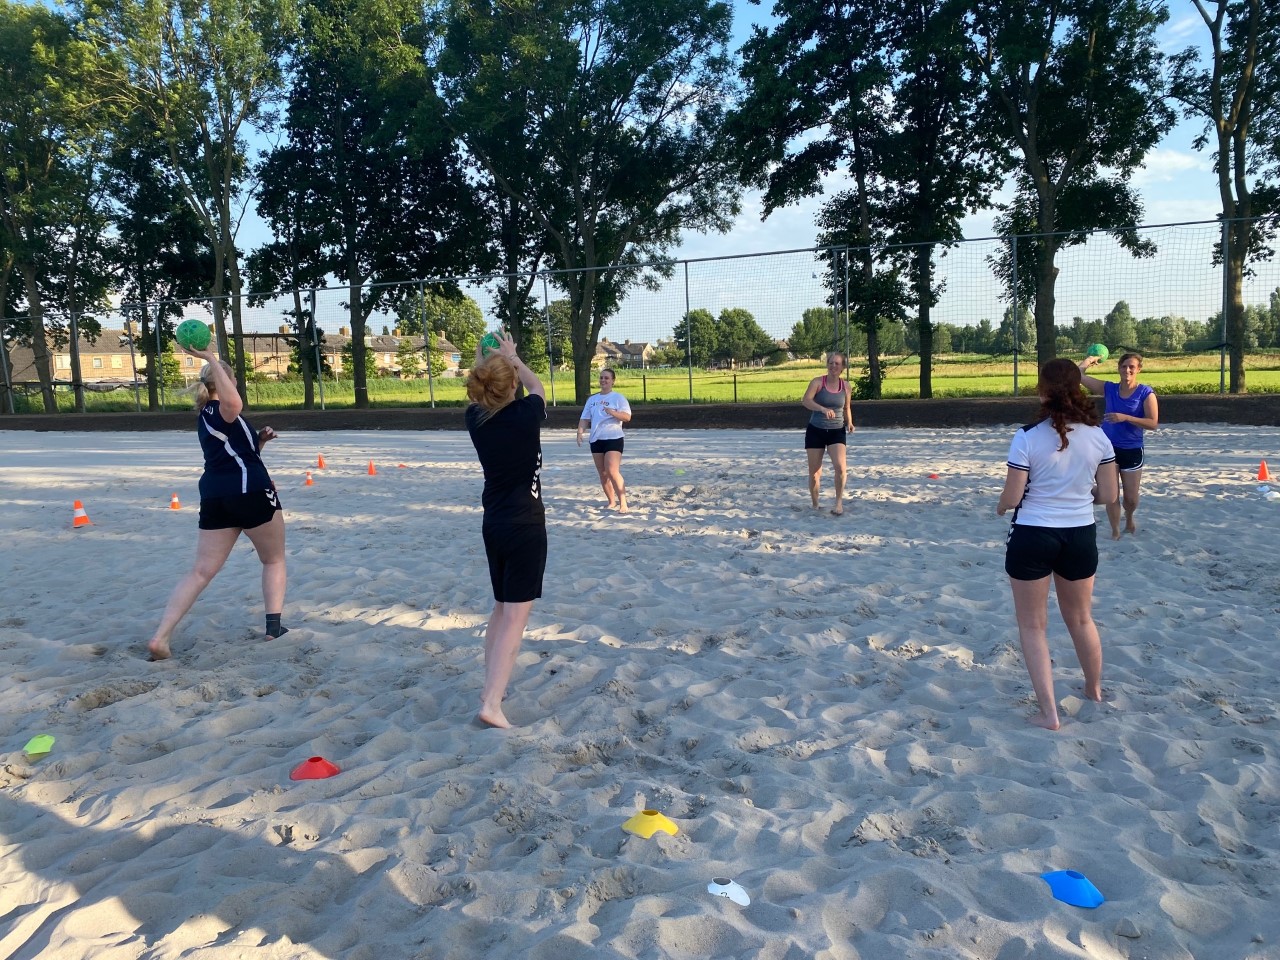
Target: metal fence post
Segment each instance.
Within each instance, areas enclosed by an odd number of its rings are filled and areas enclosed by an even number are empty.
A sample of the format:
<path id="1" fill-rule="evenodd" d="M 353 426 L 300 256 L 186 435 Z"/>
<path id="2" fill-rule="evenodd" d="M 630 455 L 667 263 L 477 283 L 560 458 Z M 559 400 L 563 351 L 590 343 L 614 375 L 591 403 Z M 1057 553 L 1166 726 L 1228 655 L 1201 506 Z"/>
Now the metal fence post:
<path id="1" fill-rule="evenodd" d="M 164 305 L 163 301 L 156 305 L 155 330 L 156 350 L 154 366 L 154 371 L 159 387 L 161 410 L 167 413 L 167 400 L 166 381 L 161 334 L 161 320 L 163 315 Z"/>
<path id="2" fill-rule="evenodd" d="M 542 280 L 544 299 L 544 321 L 546 329 L 546 337 L 549 373 L 549 383 L 552 407 L 556 405 L 555 392 L 555 361 L 552 325 L 549 310 L 549 296 L 547 280 L 544 273 Z"/>
<path id="3" fill-rule="evenodd" d="M 7 400 L 10 415 L 16 414 L 16 410 L 13 392 L 13 387 L 10 368 L 11 364 L 9 350 L 4 341 L 4 328 L 3 317 L 0 315 L 0 366 L 3 366 Z"/>
<path id="4" fill-rule="evenodd" d="M 436 344 L 434 337 L 434 331 L 428 330 L 426 320 L 424 284 L 420 281 L 418 285 L 419 303 L 418 301 L 419 322 L 423 330 L 424 338 L 424 347 L 427 359 L 430 407 L 435 409 L 433 361 L 433 349 Z"/>
<path id="5" fill-rule="evenodd" d="M 1227 321 L 1230 297 L 1229 267 L 1230 247 L 1230 231 L 1228 221 L 1224 218 L 1222 226 L 1221 248 L 1222 252 L 1222 297 L 1221 320 L 1220 353 L 1220 395 L 1226 392 Z"/>
<path id="6" fill-rule="evenodd" d="M 308 291 L 310 323 L 315 361 L 315 376 L 318 387 L 321 411 L 325 410 L 323 371 L 322 358 L 318 341 L 318 334 L 316 314 L 316 291 L 314 287 Z"/>
<path id="7" fill-rule="evenodd" d="M 844 350 L 846 383 L 851 383 L 852 379 L 849 358 L 852 344 L 850 307 L 849 298 L 850 289 L 849 282 L 849 249 L 847 245 L 843 250 L 843 279 L 844 301 Z"/>
<path id="8" fill-rule="evenodd" d="M 1013 338 L 1013 396 L 1018 396 L 1019 386 L 1019 352 L 1020 348 L 1019 335 L 1020 318 L 1018 284 L 1018 236 L 1014 235 L 1011 242 L 1012 259 L 1012 297 L 1011 323 Z"/>
<path id="9" fill-rule="evenodd" d="M 685 315 L 686 331 L 686 349 L 688 384 L 688 403 L 693 404 L 692 359 L 692 323 L 690 313 L 689 273 L 687 260 L 683 262 L 684 271 L 685 301 L 686 311 Z"/>

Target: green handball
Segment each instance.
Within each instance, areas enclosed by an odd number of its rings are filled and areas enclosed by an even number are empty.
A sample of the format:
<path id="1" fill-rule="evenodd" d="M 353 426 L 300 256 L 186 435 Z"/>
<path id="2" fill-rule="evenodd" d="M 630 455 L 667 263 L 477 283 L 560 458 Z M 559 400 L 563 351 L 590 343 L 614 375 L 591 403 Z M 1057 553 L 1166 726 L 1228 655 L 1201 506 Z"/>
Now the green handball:
<path id="1" fill-rule="evenodd" d="M 175 337 L 178 343 L 184 347 L 194 350 L 203 350 L 208 347 L 211 340 L 211 334 L 206 324 L 194 319 L 186 319 L 179 324 L 175 332 Z"/>
<path id="2" fill-rule="evenodd" d="M 500 351 L 500 342 L 497 336 L 491 332 L 487 332 L 481 340 L 481 345 L 482 355 L 487 356 Z"/>
<path id="3" fill-rule="evenodd" d="M 1109 349 L 1104 345 L 1100 343 L 1090 345 L 1087 351 L 1087 356 L 1096 357 L 1101 361 L 1106 361 L 1109 357 Z"/>

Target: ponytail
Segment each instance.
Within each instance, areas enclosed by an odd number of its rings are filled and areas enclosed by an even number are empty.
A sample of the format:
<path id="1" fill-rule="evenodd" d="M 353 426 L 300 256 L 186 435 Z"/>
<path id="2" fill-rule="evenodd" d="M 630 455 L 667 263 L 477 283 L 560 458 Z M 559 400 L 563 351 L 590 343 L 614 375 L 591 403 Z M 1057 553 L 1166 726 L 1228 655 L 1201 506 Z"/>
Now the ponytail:
<path id="1" fill-rule="evenodd" d="M 1094 402 L 1083 390 L 1080 369 L 1067 358 L 1057 358 L 1046 363 L 1040 372 L 1038 387 L 1041 400 L 1039 419 L 1049 419 L 1061 440 L 1060 450 L 1065 450 L 1069 445 L 1070 423 L 1079 423 L 1096 427 L 1101 420 Z"/>

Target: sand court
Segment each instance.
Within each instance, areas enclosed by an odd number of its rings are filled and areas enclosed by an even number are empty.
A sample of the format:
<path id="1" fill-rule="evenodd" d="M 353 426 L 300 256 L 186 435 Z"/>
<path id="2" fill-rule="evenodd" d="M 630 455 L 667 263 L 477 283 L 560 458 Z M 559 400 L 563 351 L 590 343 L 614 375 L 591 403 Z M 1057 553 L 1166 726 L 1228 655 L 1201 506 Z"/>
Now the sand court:
<path id="1" fill-rule="evenodd" d="M 503 733 L 473 724 L 482 677 L 482 633 L 492 602 L 480 530 L 481 473 L 465 432 L 284 433 L 264 453 L 286 511 L 289 581 L 284 638 L 263 643 L 259 563 L 245 538 L 173 636 L 173 660 L 147 663 L 144 644 L 195 549 L 200 449 L 192 433 L 0 433 L 0 957 L 480 958 L 889 958 L 1256 960 L 1280 956 L 1280 731 L 1275 692 L 1280 669 L 1280 505 L 1257 491 L 1258 460 L 1280 463 L 1280 429 L 1176 424 L 1149 437 L 1138 537 L 1101 538 L 1094 611 L 1103 641 L 1105 703 L 1085 701 L 1072 647 L 1051 598 L 1049 634 L 1063 728 L 1052 734 L 1025 723 L 1034 701 L 1019 651 L 1002 551 L 1008 521 L 993 515 L 1013 427 L 958 430 L 859 430 L 851 436 L 844 517 L 829 516 L 830 466 L 824 471 L 822 511 L 809 508 L 802 424 L 794 431 L 648 431 L 638 414 L 623 457 L 631 514 L 607 512 L 593 462 L 568 429 L 543 432 L 549 563 L 504 709 L 518 729 Z M 1086 874 L 1108 899 L 1093 911 L 1054 901 L 1041 873 L 1070 869 Z M 661 810 L 680 832 L 641 840 L 620 826 L 642 808 Z M 291 782 L 290 770 L 317 754 L 342 767 L 331 779 Z M 712 877 L 734 878 L 752 898 L 748 907 L 706 892 Z M 47 758 L 26 759 L 23 744 L 46 732 L 58 738 Z M 72 530 L 72 500 L 81 499 L 93 526 Z"/>

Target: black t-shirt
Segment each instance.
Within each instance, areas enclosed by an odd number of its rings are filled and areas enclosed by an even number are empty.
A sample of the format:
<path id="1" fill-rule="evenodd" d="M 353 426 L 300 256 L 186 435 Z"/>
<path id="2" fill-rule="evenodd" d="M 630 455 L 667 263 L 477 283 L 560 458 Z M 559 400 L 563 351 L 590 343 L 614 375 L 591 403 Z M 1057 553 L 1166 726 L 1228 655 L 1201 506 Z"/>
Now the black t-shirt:
<path id="1" fill-rule="evenodd" d="M 512 402 L 487 419 L 481 420 L 482 408 L 474 404 L 466 409 L 465 422 L 482 467 L 485 481 L 482 499 L 485 525 L 543 525 L 546 519 L 541 493 L 540 476 L 542 461 L 539 430 L 546 415 L 543 397 L 528 395 Z"/>

